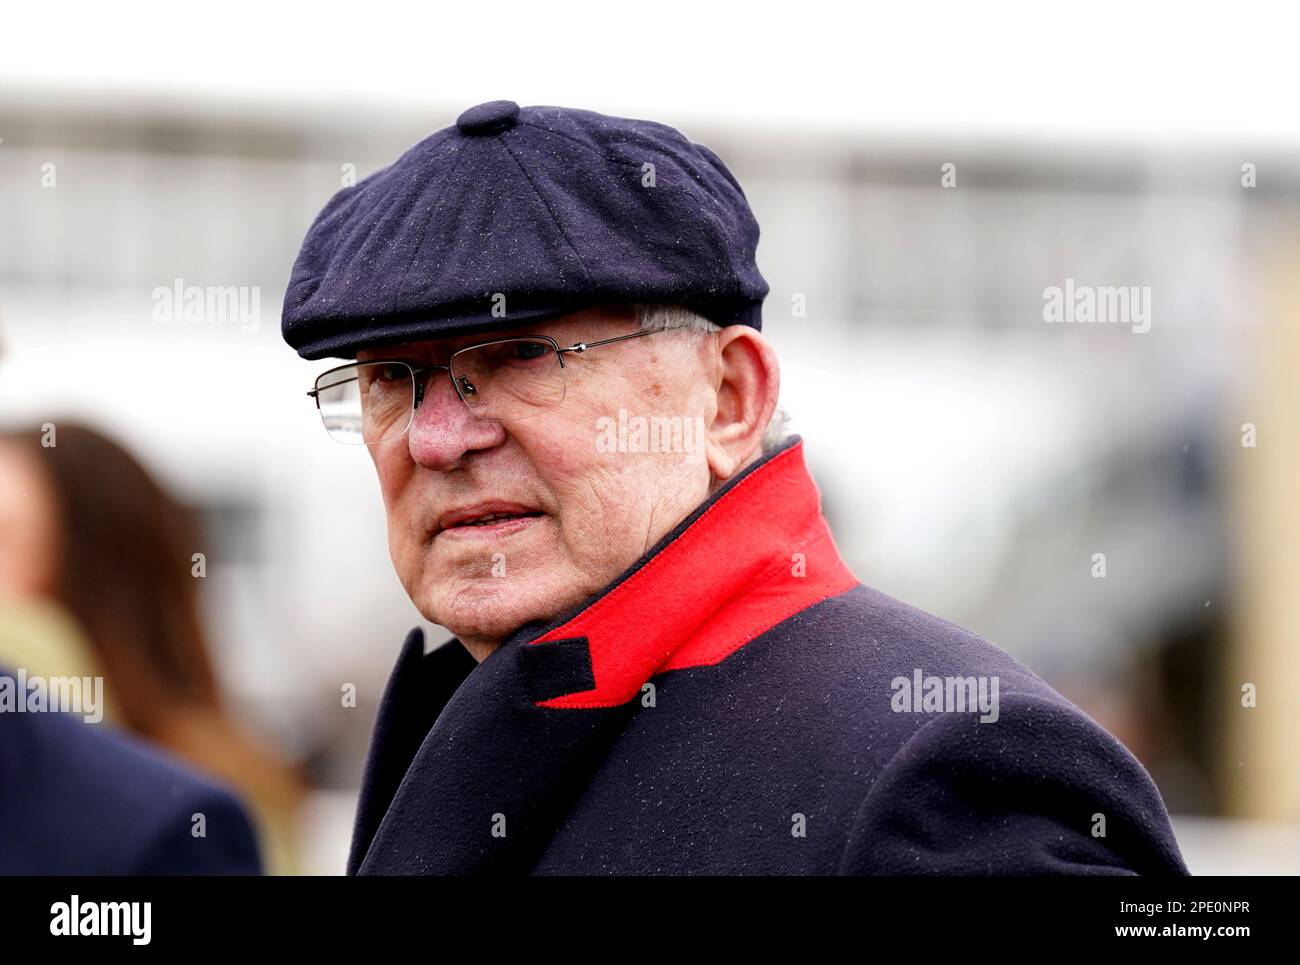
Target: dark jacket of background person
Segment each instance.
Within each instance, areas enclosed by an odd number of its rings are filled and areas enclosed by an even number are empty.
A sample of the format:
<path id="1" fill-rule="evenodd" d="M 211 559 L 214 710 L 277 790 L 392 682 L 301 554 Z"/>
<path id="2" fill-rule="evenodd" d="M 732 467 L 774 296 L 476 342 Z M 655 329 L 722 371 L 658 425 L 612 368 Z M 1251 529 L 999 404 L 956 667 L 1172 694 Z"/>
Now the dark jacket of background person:
<path id="1" fill-rule="evenodd" d="M 139 741 L 65 712 L 1 712 L 0 717 L 0 875 L 49 874 L 260 874 L 261 868 L 253 827 L 235 797 Z M 195 837 L 195 815 L 203 815 L 203 836 Z M 0 674 L 13 677 L 11 670 L 0 669 Z"/>
<path id="2" fill-rule="evenodd" d="M 44 446 L 40 430 L 0 432 L 0 444 L 26 453 L 50 492 L 56 518 L 52 572 L 41 594 L 68 615 L 84 637 L 93 665 L 75 673 L 101 673 L 115 724 L 166 749 L 237 792 L 252 811 L 269 872 L 290 874 L 298 869 L 294 828 L 306 788 L 295 771 L 232 719 L 223 702 L 201 627 L 192 556 L 206 545 L 191 513 L 166 491 L 129 452 L 103 434 L 70 421 L 55 420 L 55 446 Z"/>
<path id="3" fill-rule="evenodd" d="M 839 558 L 797 436 L 726 484 L 604 591 L 550 625 L 526 624 L 479 664 L 457 640 L 425 654 L 420 630 L 410 634 L 384 694 L 364 778 L 348 867 L 349 874 L 532 873 L 1002 874 L 1186 875 L 1163 801 L 1143 767 L 1123 746 L 1023 665 L 975 634 L 862 585 Z M 922 713 L 898 709 L 893 681 L 924 675 L 999 678 L 998 719 L 981 723 L 979 711 Z"/>

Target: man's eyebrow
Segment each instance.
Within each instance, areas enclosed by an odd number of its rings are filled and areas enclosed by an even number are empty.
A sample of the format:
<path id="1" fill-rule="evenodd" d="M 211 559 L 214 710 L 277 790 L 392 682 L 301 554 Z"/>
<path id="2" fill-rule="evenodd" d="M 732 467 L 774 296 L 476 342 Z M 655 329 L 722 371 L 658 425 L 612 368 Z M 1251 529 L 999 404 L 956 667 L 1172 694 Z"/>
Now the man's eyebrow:
<path id="1" fill-rule="evenodd" d="M 415 366 L 432 364 L 424 355 L 409 352 L 405 353 L 384 354 L 364 358 L 358 357 L 355 361 L 368 363 L 379 362 L 403 362 Z"/>
<path id="2" fill-rule="evenodd" d="M 440 345 L 437 352 L 426 351 L 417 358 L 408 354 L 386 354 L 364 359 L 357 357 L 356 362 L 403 362 L 414 366 L 425 365 L 447 365 L 451 356 L 461 349 L 511 338 L 529 338 L 548 339 L 562 346 L 568 346 L 575 341 L 571 338 L 562 338 L 551 331 L 540 329 L 497 334 L 481 333 L 481 337 L 466 339 L 463 343 L 452 346 Z M 426 360 L 425 355 L 443 356 L 447 361 L 435 362 Z M 373 351 L 384 351 L 383 347 L 376 347 Z M 362 347 L 357 355 L 368 350 Z"/>

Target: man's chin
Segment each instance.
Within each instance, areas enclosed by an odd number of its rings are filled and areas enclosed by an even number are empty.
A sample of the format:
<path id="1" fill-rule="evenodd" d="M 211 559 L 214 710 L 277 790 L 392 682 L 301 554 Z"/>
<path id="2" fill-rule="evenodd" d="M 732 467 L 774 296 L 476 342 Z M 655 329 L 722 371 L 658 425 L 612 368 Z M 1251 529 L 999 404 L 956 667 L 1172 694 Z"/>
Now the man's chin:
<path id="1" fill-rule="evenodd" d="M 470 586 L 449 597 L 443 593 L 424 613 L 425 617 L 462 639 L 469 638 L 500 642 L 520 627 L 534 621 L 547 622 L 556 615 L 540 600 L 516 596 L 504 586 Z"/>

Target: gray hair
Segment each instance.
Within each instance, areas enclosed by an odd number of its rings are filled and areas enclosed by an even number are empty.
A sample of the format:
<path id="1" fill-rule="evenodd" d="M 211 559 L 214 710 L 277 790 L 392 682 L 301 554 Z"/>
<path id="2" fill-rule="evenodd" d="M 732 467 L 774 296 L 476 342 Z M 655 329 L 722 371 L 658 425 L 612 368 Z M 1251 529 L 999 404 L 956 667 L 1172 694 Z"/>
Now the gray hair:
<path id="1" fill-rule="evenodd" d="M 682 306 L 667 304 L 636 303 L 631 306 L 635 313 L 636 320 L 640 328 L 654 331 L 672 328 L 678 328 L 703 334 L 716 332 L 721 329 L 716 323 L 693 311 Z M 789 417 L 783 408 L 778 404 L 761 438 L 761 448 L 764 453 L 770 452 L 781 444 L 788 436 L 786 429 Z"/>

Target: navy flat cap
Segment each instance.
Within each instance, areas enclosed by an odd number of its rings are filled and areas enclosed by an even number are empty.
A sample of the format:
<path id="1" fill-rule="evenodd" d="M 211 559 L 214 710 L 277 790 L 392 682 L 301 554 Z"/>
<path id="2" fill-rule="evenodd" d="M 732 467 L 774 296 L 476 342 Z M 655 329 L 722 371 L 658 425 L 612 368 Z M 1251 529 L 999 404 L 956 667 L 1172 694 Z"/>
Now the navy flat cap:
<path id="1" fill-rule="evenodd" d="M 769 288 L 754 262 L 759 228 L 738 182 L 715 153 L 664 124 L 551 106 L 524 107 L 501 99 L 467 109 L 453 125 L 419 142 L 390 166 L 335 194 L 310 227 L 292 271 L 283 306 L 282 336 L 303 358 L 353 358 L 359 348 L 533 324 L 599 304 L 664 301 L 689 307 L 719 324 L 761 326 L 761 303 Z"/>

